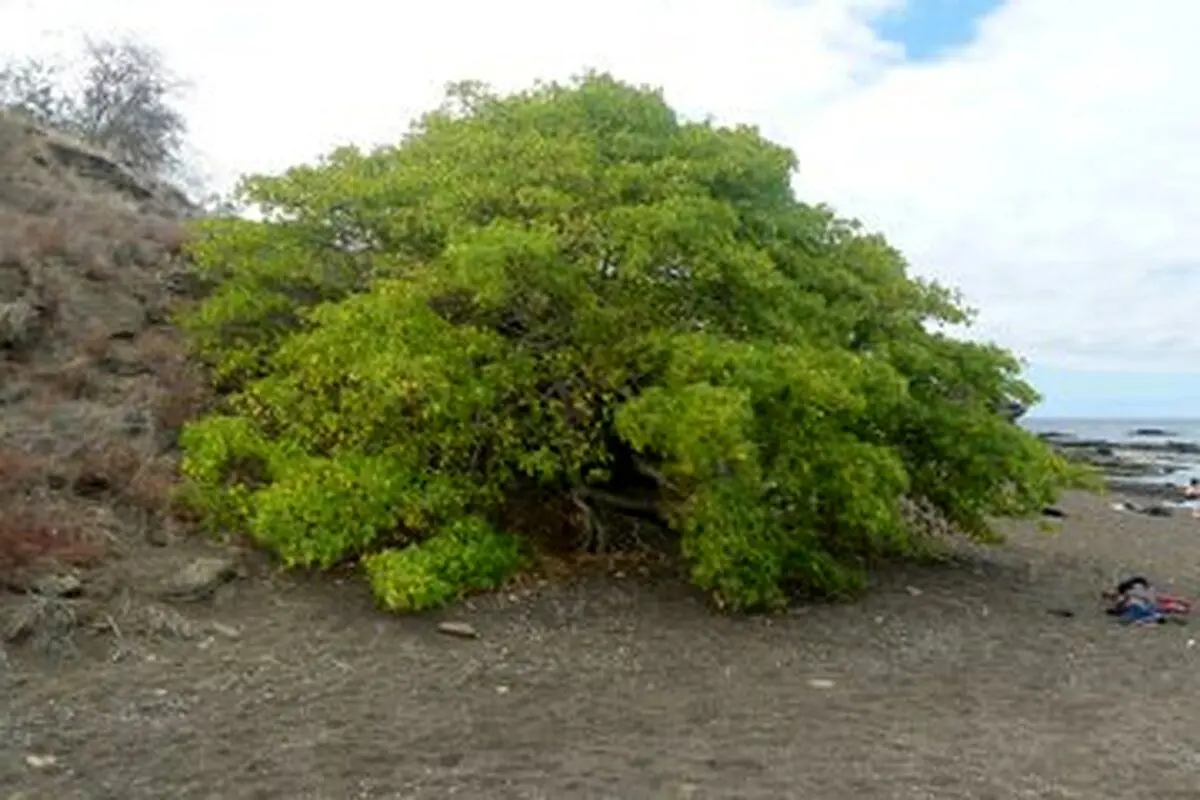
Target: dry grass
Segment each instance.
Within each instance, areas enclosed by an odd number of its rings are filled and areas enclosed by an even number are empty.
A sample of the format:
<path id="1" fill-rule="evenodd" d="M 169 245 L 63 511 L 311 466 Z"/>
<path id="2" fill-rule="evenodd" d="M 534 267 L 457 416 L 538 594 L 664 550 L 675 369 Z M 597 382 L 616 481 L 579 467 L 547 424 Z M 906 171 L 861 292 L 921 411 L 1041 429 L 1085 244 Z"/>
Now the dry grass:
<path id="1" fill-rule="evenodd" d="M 121 495 L 140 471 L 145 459 L 143 452 L 127 444 L 109 440 L 99 440 L 89 443 L 79 450 L 72 459 L 74 465 L 72 487 L 75 493 L 84 496 L 95 496 L 101 494 Z"/>
<path id="2" fill-rule="evenodd" d="M 66 254 L 72 236 L 69 221 L 55 217 L 45 217 L 9 211 L 0 213 L 0 257 L 6 264 L 26 265 L 36 263 Z"/>
<path id="3" fill-rule="evenodd" d="M 162 390 L 155 399 L 153 409 L 156 420 L 163 429 L 169 431 L 179 431 L 187 421 L 195 418 L 206 410 L 211 404 L 214 398 L 211 389 L 195 369 L 184 366 L 177 369 L 166 370 L 158 376 Z"/>
<path id="4" fill-rule="evenodd" d="M 174 461 L 168 457 L 152 457 L 132 445 L 98 438 L 65 458 L 55 458 L 9 447 L 0 451 L 0 583 L 19 570 L 49 568 L 55 565 L 91 566 L 103 559 L 108 539 L 79 504 L 86 499 L 131 508 L 152 520 L 170 510 L 176 478 Z"/>
<path id="5" fill-rule="evenodd" d="M 73 474 L 72 489 L 76 495 L 96 497 L 103 495 L 113 502 L 150 514 L 166 513 L 171 507 L 171 498 L 178 481 L 176 463 L 172 457 L 148 455 L 145 451 L 131 445 L 110 440 L 98 440 L 81 449 L 72 460 L 75 466 Z"/>
<path id="6" fill-rule="evenodd" d="M 32 409 L 37 417 L 44 420 L 52 413 L 56 403 L 60 400 L 80 400 L 93 398 L 97 390 L 97 380 L 91 361 L 85 356 L 80 356 L 62 364 L 55 365 L 38 373 L 45 390 L 37 398 L 36 407 Z"/>
<path id="7" fill-rule="evenodd" d="M 142 464 L 138 471 L 126 485 L 120 495 L 120 499 L 130 506 L 142 512 L 153 515 L 169 513 L 174 509 L 173 497 L 179 481 L 176 463 L 171 458 L 160 458 Z"/>
<path id="8" fill-rule="evenodd" d="M 178 222 L 166 218 L 145 219 L 101 200 L 86 204 L 67 194 L 57 199 L 49 198 L 41 214 L 0 210 L 0 263 L 33 267 L 58 260 L 82 269 L 95 271 L 86 276 L 97 281 L 118 277 L 121 268 L 144 268 L 156 267 L 180 254 L 188 237 L 186 229 Z"/>
<path id="9" fill-rule="evenodd" d="M 108 335 L 104 330 L 93 327 L 84 334 L 79 345 L 79 350 L 81 354 L 92 361 L 100 361 L 110 353 L 111 341 Z"/>
<path id="10" fill-rule="evenodd" d="M 0 448 L 0 570 L 0 579 L 4 579 L 16 571 L 39 566 L 50 562 L 77 565 L 94 563 L 103 553 L 103 546 L 89 538 L 77 523 L 61 508 L 47 500 L 47 491 L 58 472 L 53 458 L 14 447 Z"/>
<path id="11" fill-rule="evenodd" d="M 179 370 L 186 366 L 187 354 L 180 336 L 172 330 L 161 328 L 153 328 L 141 332 L 134 341 L 134 346 L 139 358 L 159 374 Z"/>
<path id="12" fill-rule="evenodd" d="M 93 566 L 102 560 L 106 551 L 105 542 L 90 536 L 70 520 L 63 518 L 61 510 L 51 510 L 36 502 L 9 502 L 0 521 L 0 579 L 5 579 L 20 570 L 58 565 Z"/>
<path id="13" fill-rule="evenodd" d="M 43 482 L 47 473 L 49 460 L 44 456 L 28 451 L 10 447 L 0 450 L 0 485 L 6 493 L 24 492 Z"/>

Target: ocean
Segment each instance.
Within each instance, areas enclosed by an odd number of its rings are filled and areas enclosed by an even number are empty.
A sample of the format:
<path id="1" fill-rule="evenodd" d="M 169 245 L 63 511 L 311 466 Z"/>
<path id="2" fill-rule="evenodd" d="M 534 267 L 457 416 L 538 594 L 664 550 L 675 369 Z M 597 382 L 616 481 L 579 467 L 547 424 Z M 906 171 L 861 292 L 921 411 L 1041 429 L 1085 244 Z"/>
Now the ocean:
<path id="1" fill-rule="evenodd" d="M 1150 452 L 1143 450 L 1121 452 L 1121 445 L 1165 446 L 1172 442 L 1200 445 L 1200 419 L 1130 418 L 1067 418 L 1034 417 L 1020 419 L 1020 425 L 1036 433 L 1052 433 L 1065 434 L 1078 439 L 1101 440 L 1112 444 L 1117 453 L 1159 467 L 1160 473 L 1143 476 L 1149 482 L 1185 484 L 1194 478 L 1200 479 L 1200 455 L 1155 450 Z M 1163 431 L 1163 435 L 1146 435 L 1137 433 L 1139 429 L 1145 431 L 1152 429 Z"/>

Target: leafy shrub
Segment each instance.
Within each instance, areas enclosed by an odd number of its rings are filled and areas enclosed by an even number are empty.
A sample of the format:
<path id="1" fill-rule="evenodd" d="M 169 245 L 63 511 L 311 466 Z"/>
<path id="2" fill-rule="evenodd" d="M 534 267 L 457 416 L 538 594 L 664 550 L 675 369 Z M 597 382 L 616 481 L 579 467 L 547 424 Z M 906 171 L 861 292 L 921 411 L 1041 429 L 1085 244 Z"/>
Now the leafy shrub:
<path id="1" fill-rule="evenodd" d="M 437 519 L 438 510 L 457 499 L 455 489 L 437 476 L 414 475 L 411 468 L 393 457 L 352 454 L 333 459 L 314 458 L 301 462 L 301 467 L 257 493 L 250 529 L 256 540 L 276 551 L 287 565 L 328 567 L 367 550 L 388 532 L 395 539 L 404 540 L 406 531 L 419 530 Z"/>
<path id="2" fill-rule="evenodd" d="M 364 564 L 376 597 L 384 608 L 399 612 L 420 611 L 440 606 L 469 592 L 498 588 L 526 562 L 521 541 L 511 535 L 497 532 L 482 518 L 464 516 L 445 526 L 428 539 L 403 549 L 387 549 L 364 558 Z"/>
<path id="3" fill-rule="evenodd" d="M 382 605 L 398 610 L 421 609 L 498 582 L 519 563 L 517 541 L 494 528 L 522 498 L 557 496 L 591 532 L 630 512 L 653 517 L 678 535 L 694 581 L 730 609 L 777 607 L 793 587 L 837 595 L 857 591 L 872 560 L 920 551 L 927 541 L 905 517 L 911 503 L 934 509 L 960 531 L 985 541 L 991 516 L 1033 514 L 1079 475 L 1007 414 L 1038 399 L 1011 353 L 939 332 L 971 318 L 950 290 L 909 276 L 904 258 L 881 237 L 793 196 L 794 155 L 752 130 L 681 121 L 657 92 L 591 75 L 505 97 L 461 84 L 398 145 L 368 153 L 343 148 L 315 165 L 244 181 L 239 200 L 261 211 L 261 220 L 211 220 L 191 245 L 200 273 L 218 288 L 183 321 L 198 356 L 213 368 L 226 412 L 191 424 L 182 435 L 189 497 L 215 525 L 239 525 L 291 564 L 325 565 L 361 556 Z"/>
<path id="4" fill-rule="evenodd" d="M 254 509 L 253 496 L 256 490 L 269 481 L 272 467 L 278 468 L 278 460 L 270 445 L 250 419 L 244 417 L 212 415 L 185 426 L 180 442 L 187 455 L 180 466 L 185 481 L 179 489 L 179 500 L 198 514 L 207 527 L 215 531 L 242 527 L 248 522 Z"/>

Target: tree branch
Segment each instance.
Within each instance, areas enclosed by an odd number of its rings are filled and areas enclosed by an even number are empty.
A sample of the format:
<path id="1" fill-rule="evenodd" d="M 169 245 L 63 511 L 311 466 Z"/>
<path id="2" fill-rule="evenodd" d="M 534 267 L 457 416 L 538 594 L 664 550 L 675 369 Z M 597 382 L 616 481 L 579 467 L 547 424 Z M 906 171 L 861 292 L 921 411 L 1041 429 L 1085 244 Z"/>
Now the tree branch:
<path id="1" fill-rule="evenodd" d="M 655 481 L 659 486 L 678 493 L 678 487 L 659 470 L 651 465 L 644 459 L 635 455 L 633 459 L 634 468 L 638 473 Z"/>
<path id="2" fill-rule="evenodd" d="M 662 521 L 663 517 L 657 503 L 651 500 L 637 500 L 590 487 L 581 487 L 575 490 L 574 495 L 585 501 L 591 501 L 603 504 L 621 512 L 651 518 L 657 521 Z"/>

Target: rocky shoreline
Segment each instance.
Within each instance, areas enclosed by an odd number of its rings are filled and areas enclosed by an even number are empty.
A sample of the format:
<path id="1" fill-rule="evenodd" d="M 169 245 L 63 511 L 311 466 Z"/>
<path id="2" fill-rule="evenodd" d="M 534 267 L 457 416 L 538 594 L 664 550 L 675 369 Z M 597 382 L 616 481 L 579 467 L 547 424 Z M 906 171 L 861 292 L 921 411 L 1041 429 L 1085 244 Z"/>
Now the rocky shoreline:
<path id="1" fill-rule="evenodd" d="M 1038 437 L 1052 445 L 1072 461 L 1086 463 L 1098 469 L 1104 476 L 1110 490 L 1122 494 L 1163 500 L 1180 498 L 1180 489 L 1193 475 L 1200 476 L 1200 443 L 1171 438 L 1170 431 L 1155 429 L 1139 429 L 1131 432 L 1129 440 L 1082 439 L 1065 432 L 1041 432 Z"/>

